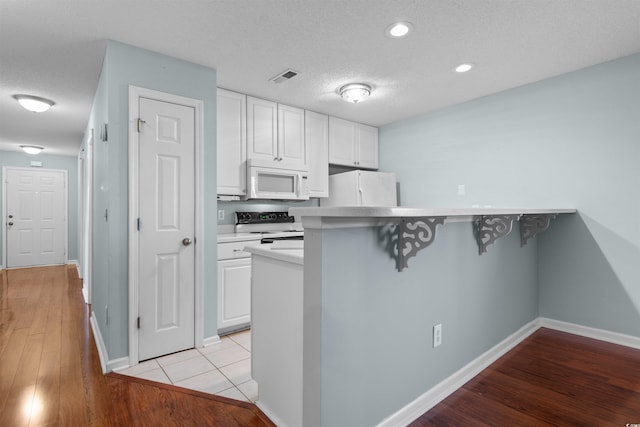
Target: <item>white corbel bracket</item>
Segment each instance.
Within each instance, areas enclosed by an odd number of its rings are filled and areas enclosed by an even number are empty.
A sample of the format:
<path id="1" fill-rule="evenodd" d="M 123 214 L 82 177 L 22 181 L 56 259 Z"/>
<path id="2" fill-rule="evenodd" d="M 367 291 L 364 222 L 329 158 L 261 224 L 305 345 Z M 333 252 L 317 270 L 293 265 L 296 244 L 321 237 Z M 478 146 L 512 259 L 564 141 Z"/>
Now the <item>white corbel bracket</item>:
<path id="1" fill-rule="evenodd" d="M 487 251 L 487 247 L 498 239 L 507 235 L 511 232 L 513 223 L 513 221 L 518 219 L 521 215 L 484 215 L 474 220 L 473 224 L 474 228 L 474 232 L 479 249 L 479 254 L 481 255 Z"/>
<path id="2" fill-rule="evenodd" d="M 525 214 L 520 219 L 520 227 L 521 247 L 525 246 L 528 240 L 532 238 L 539 233 L 548 229 L 552 220 L 558 215 L 556 214 Z"/>
<path id="3" fill-rule="evenodd" d="M 398 246 L 396 265 L 399 272 L 408 267 L 408 259 L 415 256 L 418 252 L 431 244 L 435 239 L 437 225 L 444 223 L 446 217 L 403 217 L 399 223 Z"/>

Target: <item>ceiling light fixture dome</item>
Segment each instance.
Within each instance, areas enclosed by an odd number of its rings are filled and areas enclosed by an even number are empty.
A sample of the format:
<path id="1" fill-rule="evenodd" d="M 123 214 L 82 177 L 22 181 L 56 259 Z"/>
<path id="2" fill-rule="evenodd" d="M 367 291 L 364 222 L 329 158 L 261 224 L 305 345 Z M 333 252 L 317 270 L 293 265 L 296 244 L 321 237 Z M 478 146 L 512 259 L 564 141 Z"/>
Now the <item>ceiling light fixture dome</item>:
<path id="1" fill-rule="evenodd" d="M 12 97 L 17 100 L 20 104 L 23 107 L 29 111 L 34 112 L 44 112 L 48 110 L 51 106 L 55 105 L 55 102 L 48 99 L 29 95 L 17 94 Z"/>
<path id="2" fill-rule="evenodd" d="M 20 145 L 20 147 L 24 152 L 28 154 L 35 155 L 39 154 L 44 148 L 42 147 L 26 145 Z"/>
<path id="3" fill-rule="evenodd" d="M 397 22 L 388 26 L 385 33 L 388 37 L 395 38 L 399 38 L 406 37 L 413 29 L 413 25 L 409 22 Z"/>
<path id="4" fill-rule="evenodd" d="M 464 73 L 470 71 L 474 66 L 474 64 L 472 63 L 464 63 L 459 65 L 454 69 L 454 70 L 459 73 Z"/>
<path id="5" fill-rule="evenodd" d="M 370 96 L 372 90 L 371 86 L 363 83 L 353 83 L 342 86 L 339 91 L 342 98 L 347 101 L 353 103 L 358 103 L 364 100 Z"/>

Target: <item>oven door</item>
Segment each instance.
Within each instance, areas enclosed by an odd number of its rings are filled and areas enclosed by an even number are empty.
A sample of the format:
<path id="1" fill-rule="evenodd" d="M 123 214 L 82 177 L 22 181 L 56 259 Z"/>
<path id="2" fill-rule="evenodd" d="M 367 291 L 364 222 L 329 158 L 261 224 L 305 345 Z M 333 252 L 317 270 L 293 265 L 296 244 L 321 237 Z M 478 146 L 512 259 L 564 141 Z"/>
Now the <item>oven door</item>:
<path id="1" fill-rule="evenodd" d="M 293 200 L 309 200 L 309 193 L 306 172 L 290 170 L 259 167 L 249 167 L 249 199 L 270 199 Z"/>

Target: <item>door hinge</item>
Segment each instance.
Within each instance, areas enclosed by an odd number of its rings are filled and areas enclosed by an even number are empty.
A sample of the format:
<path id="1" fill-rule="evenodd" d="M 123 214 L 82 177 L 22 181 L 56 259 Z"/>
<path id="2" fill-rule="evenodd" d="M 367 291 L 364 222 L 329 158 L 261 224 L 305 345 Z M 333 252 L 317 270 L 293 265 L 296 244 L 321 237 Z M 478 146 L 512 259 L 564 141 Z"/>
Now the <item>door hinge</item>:
<path id="1" fill-rule="evenodd" d="M 104 218 L 106 223 L 108 220 L 108 209 L 105 209 Z"/>
<path id="2" fill-rule="evenodd" d="M 141 322 L 141 318 L 139 316 L 137 319 L 137 329 L 140 329 Z"/>
<path id="3" fill-rule="evenodd" d="M 101 140 L 104 142 L 108 141 L 108 127 L 107 123 L 104 123 L 101 134 Z"/>
<path id="4" fill-rule="evenodd" d="M 141 223 L 141 221 L 139 217 L 137 219 L 137 225 L 136 223 L 137 231 L 140 231 Z"/>
<path id="5" fill-rule="evenodd" d="M 137 121 L 137 130 L 139 134 L 141 131 L 141 125 L 146 123 L 146 121 L 145 121 L 140 118 L 138 118 Z"/>

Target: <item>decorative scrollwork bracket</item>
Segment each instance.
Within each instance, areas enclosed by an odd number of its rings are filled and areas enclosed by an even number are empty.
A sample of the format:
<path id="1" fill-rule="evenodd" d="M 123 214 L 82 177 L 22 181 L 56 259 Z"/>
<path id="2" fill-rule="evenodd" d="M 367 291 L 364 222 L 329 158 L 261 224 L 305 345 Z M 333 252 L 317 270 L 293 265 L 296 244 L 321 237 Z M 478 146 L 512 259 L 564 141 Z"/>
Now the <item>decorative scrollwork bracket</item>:
<path id="1" fill-rule="evenodd" d="M 520 220 L 520 229 L 521 247 L 525 246 L 528 240 L 532 238 L 539 233 L 548 229 L 552 220 L 558 215 L 556 214 L 524 214 Z"/>
<path id="2" fill-rule="evenodd" d="M 501 237 L 508 235 L 512 229 L 513 221 L 518 219 L 520 215 L 484 215 L 475 220 L 473 224 L 474 228 L 474 232 L 479 248 L 479 254 L 481 255 L 487 251 L 487 247 Z"/>
<path id="3" fill-rule="evenodd" d="M 402 218 L 399 227 L 398 248 L 396 266 L 399 272 L 408 267 L 408 259 L 415 256 L 418 252 L 431 244 L 435 239 L 437 225 L 444 223 L 446 217 L 417 217 L 413 218 L 410 217 L 406 218 Z"/>

